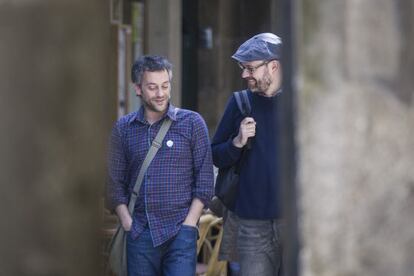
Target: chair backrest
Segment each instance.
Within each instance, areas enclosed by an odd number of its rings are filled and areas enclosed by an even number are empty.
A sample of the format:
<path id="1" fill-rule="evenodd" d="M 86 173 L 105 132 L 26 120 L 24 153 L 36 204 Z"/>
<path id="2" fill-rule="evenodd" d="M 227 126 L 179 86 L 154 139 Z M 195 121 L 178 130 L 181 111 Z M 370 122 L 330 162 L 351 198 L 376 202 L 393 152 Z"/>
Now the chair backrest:
<path id="1" fill-rule="evenodd" d="M 222 225 L 223 219 L 215 216 L 211 214 L 205 214 L 200 218 L 199 231 L 199 235 L 200 237 L 197 243 L 197 255 L 199 254 L 203 246 L 206 248 L 201 252 L 207 251 L 208 255 L 206 262 L 206 276 L 216 276 L 221 274 L 226 268 L 226 262 L 218 260 L 219 251 L 222 239 L 223 233 L 223 229 Z"/>

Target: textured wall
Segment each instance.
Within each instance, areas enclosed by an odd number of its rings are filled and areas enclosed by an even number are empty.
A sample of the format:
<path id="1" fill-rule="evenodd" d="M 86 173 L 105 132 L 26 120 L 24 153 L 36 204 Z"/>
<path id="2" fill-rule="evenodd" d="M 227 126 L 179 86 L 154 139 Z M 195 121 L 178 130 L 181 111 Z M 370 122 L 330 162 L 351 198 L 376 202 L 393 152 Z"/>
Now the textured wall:
<path id="1" fill-rule="evenodd" d="M 2 214 L 0 224 L 0 275 L 99 275 L 99 251 L 100 195 L 104 181 L 105 144 L 107 139 L 109 118 L 112 110 L 108 110 L 108 53 L 109 23 L 107 5 L 102 5 L 99 0 L 81 1 L 74 0 L 45 1 L 0 1 L 0 168 L 0 204 Z"/>
<path id="2" fill-rule="evenodd" d="M 300 225 L 302 249 L 300 255 L 302 276 L 385 275 L 412 275 L 414 268 L 414 169 L 414 77 L 414 34 L 413 30 L 414 6 L 410 0 L 391 1 L 383 0 L 350 1 L 333 0 L 316 2 L 308 0 L 298 1 L 296 13 L 297 20 L 298 96 L 298 126 L 300 201 Z"/>

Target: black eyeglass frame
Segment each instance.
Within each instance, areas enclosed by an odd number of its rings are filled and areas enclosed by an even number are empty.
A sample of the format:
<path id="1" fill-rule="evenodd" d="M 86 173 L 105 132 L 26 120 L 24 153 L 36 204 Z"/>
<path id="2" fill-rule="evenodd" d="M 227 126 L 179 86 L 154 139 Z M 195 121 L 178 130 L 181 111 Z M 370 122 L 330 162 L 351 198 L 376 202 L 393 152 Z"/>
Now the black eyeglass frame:
<path id="1" fill-rule="evenodd" d="M 258 65 L 254 66 L 247 66 L 249 67 L 244 66 L 241 62 L 237 62 L 238 65 L 242 71 L 247 70 L 248 73 L 252 75 L 257 69 L 264 65 L 266 65 L 272 61 L 274 60 L 267 60 L 269 61 L 264 61 Z"/>

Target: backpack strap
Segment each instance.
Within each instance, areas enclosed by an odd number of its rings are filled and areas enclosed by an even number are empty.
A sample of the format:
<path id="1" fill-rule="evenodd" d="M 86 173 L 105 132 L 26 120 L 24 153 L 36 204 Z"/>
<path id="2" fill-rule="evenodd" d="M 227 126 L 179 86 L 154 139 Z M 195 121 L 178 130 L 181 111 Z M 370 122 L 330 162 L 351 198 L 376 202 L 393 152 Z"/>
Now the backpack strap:
<path id="1" fill-rule="evenodd" d="M 250 101 L 248 97 L 247 90 L 244 90 L 240 91 L 234 92 L 234 94 L 236 101 L 238 107 L 240 111 L 243 116 L 249 116 L 251 113 L 251 106 Z"/>
<path id="2" fill-rule="evenodd" d="M 244 117 L 246 117 L 250 116 L 251 112 L 251 106 L 247 91 L 248 90 L 241 90 L 243 91 L 238 91 L 234 92 L 234 96 L 236 100 L 237 105 L 239 110 Z M 251 142 L 252 138 L 249 138 L 247 142 L 247 149 L 250 149 L 251 147 Z M 244 150 L 242 155 L 244 155 Z"/>

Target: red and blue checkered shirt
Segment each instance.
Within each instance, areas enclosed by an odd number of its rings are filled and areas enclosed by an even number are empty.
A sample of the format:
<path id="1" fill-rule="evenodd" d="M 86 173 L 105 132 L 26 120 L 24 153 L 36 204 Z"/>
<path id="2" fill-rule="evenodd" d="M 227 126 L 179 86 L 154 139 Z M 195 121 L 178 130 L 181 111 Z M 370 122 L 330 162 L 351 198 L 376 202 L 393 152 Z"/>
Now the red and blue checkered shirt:
<path id="1" fill-rule="evenodd" d="M 177 234 L 188 213 L 192 200 L 197 197 L 207 206 L 213 194 L 214 184 L 213 167 L 208 132 L 205 122 L 198 113 L 182 109 L 178 109 L 170 104 L 169 108 L 163 119 L 151 125 L 144 119 L 144 108 L 142 107 L 136 112 L 131 113 L 119 119 L 112 130 L 109 155 L 109 180 L 107 186 L 107 208 L 113 210 L 120 204 L 127 205 L 141 166 L 153 140 L 161 126 L 163 120 L 167 115 L 173 122 L 164 139 L 161 147 L 152 161 L 145 175 L 135 206 L 130 236 L 135 239 L 148 225 L 155 247 L 162 244 Z"/>

